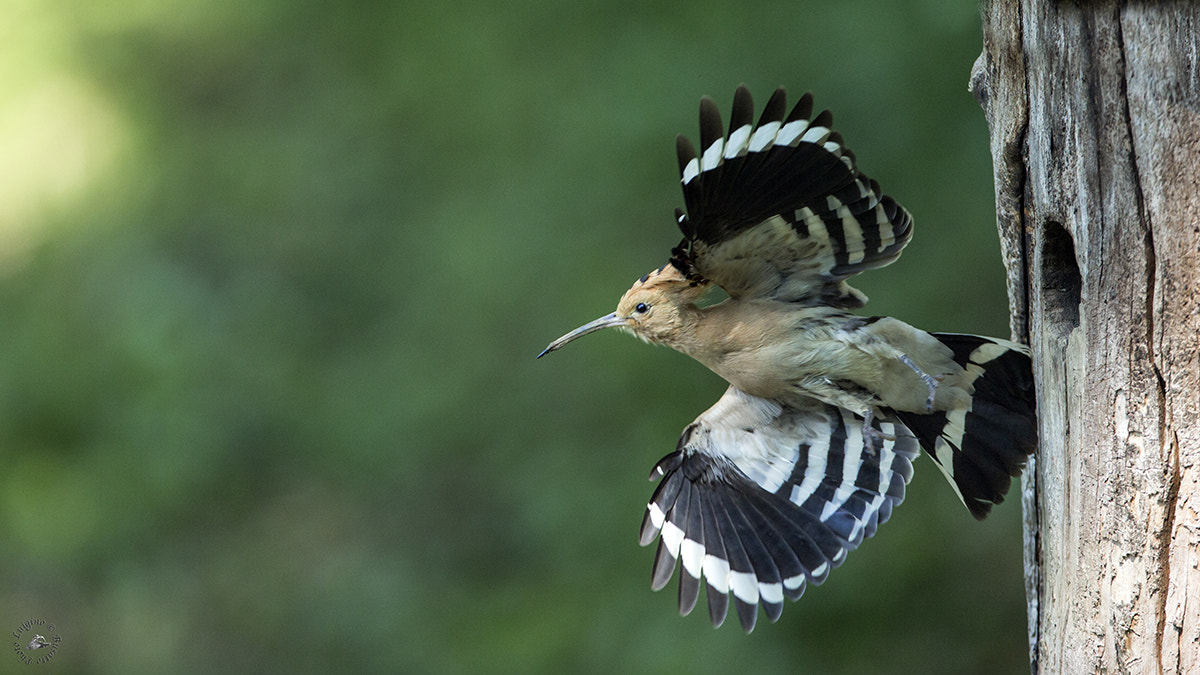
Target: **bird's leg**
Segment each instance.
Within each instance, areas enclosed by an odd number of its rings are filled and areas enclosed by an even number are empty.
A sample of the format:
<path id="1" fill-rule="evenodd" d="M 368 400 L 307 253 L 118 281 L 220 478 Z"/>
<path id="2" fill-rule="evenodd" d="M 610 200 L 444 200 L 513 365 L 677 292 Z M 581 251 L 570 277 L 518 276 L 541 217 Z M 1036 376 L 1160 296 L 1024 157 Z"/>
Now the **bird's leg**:
<path id="1" fill-rule="evenodd" d="M 945 376 L 932 376 L 925 373 L 905 354 L 900 354 L 899 361 L 911 369 L 921 378 L 928 388 L 928 396 L 926 402 L 926 412 L 932 412 L 937 386 Z"/>
<path id="2" fill-rule="evenodd" d="M 878 447 L 882 447 L 882 442 L 895 440 L 895 434 L 885 434 L 881 431 L 874 428 L 872 424 L 874 417 L 874 408 L 869 406 L 863 414 L 863 418 L 862 433 L 865 450 L 870 454 L 874 455 L 876 451 L 876 441 L 880 442 Z"/>

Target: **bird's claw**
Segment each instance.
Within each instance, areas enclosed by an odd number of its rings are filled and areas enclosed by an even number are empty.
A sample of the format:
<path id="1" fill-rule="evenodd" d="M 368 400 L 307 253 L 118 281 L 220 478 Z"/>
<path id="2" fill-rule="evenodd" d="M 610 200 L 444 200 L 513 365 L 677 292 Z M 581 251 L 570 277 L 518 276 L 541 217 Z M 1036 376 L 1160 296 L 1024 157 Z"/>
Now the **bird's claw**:
<path id="1" fill-rule="evenodd" d="M 929 390 L 928 396 L 925 404 L 927 412 L 933 412 L 934 402 L 937 388 L 941 381 L 945 379 L 945 375 L 937 376 L 932 376 L 922 373 L 922 378 Z"/>
<path id="2" fill-rule="evenodd" d="M 868 407 L 863 416 L 862 434 L 864 450 L 871 455 L 875 455 L 878 449 L 881 448 L 883 443 L 895 441 L 896 436 L 893 434 L 886 434 L 872 425 L 874 418 L 872 409 Z"/>
<path id="3" fill-rule="evenodd" d="M 933 409 L 937 388 L 940 383 L 945 377 L 945 375 L 935 376 L 930 375 L 921 370 L 907 355 L 902 354 L 898 359 L 916 373 L 928 387 L 928 396 L 925 403 L 926 412 L 933 412 Z"/>

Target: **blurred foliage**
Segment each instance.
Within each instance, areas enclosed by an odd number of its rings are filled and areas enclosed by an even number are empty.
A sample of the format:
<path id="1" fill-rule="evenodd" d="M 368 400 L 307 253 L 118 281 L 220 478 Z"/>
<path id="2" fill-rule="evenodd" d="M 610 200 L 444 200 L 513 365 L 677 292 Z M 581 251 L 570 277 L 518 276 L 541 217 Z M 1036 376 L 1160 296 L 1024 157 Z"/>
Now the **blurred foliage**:
<path id="1" fill-rule="evenodd" d="M 974 4 L 936 0 L 884 2 L 508 2 L 358 1 L 0 0 L 7 23 L 0 34 L 0 292 L 0 628 L 37 616 L 55 621 L 64 643 L 46 672 L 349 672 L 1010 673 L 1026 669 L 1018 504 L 976 524 L 926 459 L 895 517 L 822 586 L 747 637 L 733 624 L 714 632 L 702 610 L 683 620 L 674 611 L 674 590 L 649 592 L 650 551 L 636 546 L 650 466 L 673 448 L 679 431 L 723 391 L 721 381 L 687 358 L 610 333 L 592 337 L 537 363 L 532 358 L 550 339 L 610 309 L 631 281 L 663 261 L 677 238 L 670 212 L 680 204 L 672 139 L 680 131 L 696 137 L 696 102 L 710 93 L 726 111 L 736 84 L 746 82 L 762 101 L 780 83 L 830 109 L 864 169 L 916 215 L 918 235 L 900 262 L 857 283 L 874 298 L 869 308 L 929 329 L 1008 334 L 1003 279 L 996 242 L 985 123 L 965 84 L 980 43 Z"/>

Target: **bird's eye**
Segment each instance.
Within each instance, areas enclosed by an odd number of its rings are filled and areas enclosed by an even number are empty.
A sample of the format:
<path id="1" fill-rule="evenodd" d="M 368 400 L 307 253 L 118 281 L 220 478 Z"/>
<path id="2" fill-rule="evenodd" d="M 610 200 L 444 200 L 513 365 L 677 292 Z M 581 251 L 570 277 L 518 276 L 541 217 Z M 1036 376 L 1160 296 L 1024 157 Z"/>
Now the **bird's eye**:
<path id="1" fill-rule="evenodd" d="M 646 303 L 638 303 L 635 307 L 635 311 L 640 314 L 644 314 L 648 311 L 649 307 Z"/>

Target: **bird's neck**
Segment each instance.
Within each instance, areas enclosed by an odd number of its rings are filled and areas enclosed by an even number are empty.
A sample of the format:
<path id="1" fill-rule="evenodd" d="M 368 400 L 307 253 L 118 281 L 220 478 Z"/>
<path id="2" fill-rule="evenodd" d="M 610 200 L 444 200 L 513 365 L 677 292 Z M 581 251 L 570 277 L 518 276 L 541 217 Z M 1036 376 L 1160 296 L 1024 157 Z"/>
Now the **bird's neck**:
<path id="1" fill-rule="evenodd" d="M 707 321 L 705 310 L 700 308 L 692 301 L 680 299 L 673 299 L 671 317 L 670 322 L 654 335 L 645 335 L 646 339 L 651 342 L 672 348 L 685 354 L 692 355 L 695 350 L 703 347 L 699 332 Z"/>
<path id="2" fill-rule="evenodd" d="M 708 365 L 719 355 L 731 348 L 728 343 L 731 336 L 721 328 L 727 309 L 720 307 L 730 301 L 702 308 L 691 302 L 676 303 L 676 319 L 672 330 L 657 341 Z"/>
<path id="3" fill-rule="evenodd" d="M 691 329 L 684 335 L 680 345 L 675 348 L 724 376 L 726 361 L 730 355 L 755 351 L 771 340 L 773 334 L 782 330 L 781 322 L 777 321 L 778 307 L 768 303 L 751 303 L 730 299 L 704 308 L 694 307 L 690 325 Z"/>

